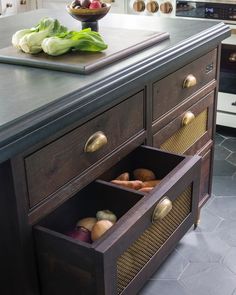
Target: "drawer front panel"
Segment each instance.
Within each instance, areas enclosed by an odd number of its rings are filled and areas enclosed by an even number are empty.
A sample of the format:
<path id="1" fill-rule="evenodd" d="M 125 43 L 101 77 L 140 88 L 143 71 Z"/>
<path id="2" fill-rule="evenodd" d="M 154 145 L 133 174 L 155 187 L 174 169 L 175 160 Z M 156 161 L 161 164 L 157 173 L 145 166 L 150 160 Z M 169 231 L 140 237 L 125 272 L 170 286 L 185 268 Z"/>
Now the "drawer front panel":
<path id="1" fill-rule="evenodd" d="M 200 157 L 196 156 L 192 157 L 171 154 L 148 147 L 143 146 L 136 149 L 129 155 L 121 160 L 127 161 L 126 169 L 132 165 L 132 170 L 137 165 L 144 164 L 158 176 L 157 171 L 163 176 L 160 184 L 147 195 L 136 190 L 125 188 L 104 180 L 96 181 L 78 193 L 75 197 L 70 199 L 44 219 L 40 221 L 40 226 L 35 226 L 35 235 L 37 248 L 39 271 L 41 278 L 43 295 L 56 294 L 65 294 L 68 282 L 72 290 L 71 294 L 80 294 L 83 286 L 87 286 L 88 294 L 136 294 L 145 281 L 144 278 L 153 273 L 177 242 L 192 225 L 197 213 L 197 197 L 199 193 Z M 74 227 L 78 219 L 95 215 L 97 210 L 108 208 L 117 215 L 117 222 L 101 237 L 92 244 L 74 240 L 64 234 Z M 164 204 L 167 211 L 163 215 L 160 206 L 165 198 L 169 205 Z M 155 269 L 146 273 L 145 269 L 150 265 Z M 84 274 L 86 279 L 82 282 L 77 276 L 82 276 L 82 280 Z M 62 274 L 70 269 L 70 276 Z M 58 260 L 62 267 L 58 268 Z M 156 165 L 156 171 L 152 166 Z M 167 246 L 167 251 L 163 246 Z M 157 255 L 161 255 L 161 260 Z"/>
<path id="2" fill-rule="evenodd" d="M 207 109 L 206 109 L 198 115 L 196 116 L 194 124 L 191 124 L 183 128 L 181 128 L 166 141 L 162 144 L 161 144 L 160 148 L 166 151 L 172 151 L 178 153 L 182 153 L 184 152 L 195 143 L 198 139 L 202 137 L 207 130 Z"/>
<path id="3" fill-rule="evenodd" d="M 179 226 L 188 216 L 191 212 L 192 194 L 190 186 L 181 193 L 173 202 L 173 206 L 171 211 L 161 221 L 155 222 L 148 228 L 144 231 L 142 235 L 119 257 L 117 261 L 117 294 L 121 293 L 133 279 L 151 259 L 167 240 L 175 231 Z"/>
<path id="4" fill-rule="evenodd" d="M 47 197 L 73 178 L 77 176 L 110 153 L 130 138 L 144 129 L 144 117 L 143 113 L 144 103 L 144 94 L 141 92 L 123 102 L 69 133 L 29 156 L 25 158 L 25 164 L 29 198 L 29 204 L 31 208 Z M 102 131 L 107 138 L 107 143 L 100 149 L 95 152 L 85 152 L 84 147 L 90 136 L 98 131 Z"/>
<path id="5" fill-rule="evenodd" d="M 153 122 L 159 118 L 166 113 L 171 109 L 176 106 L 189 96 L 193 94 L 208 83 L 216 78 L 216 73 L 217 51 L 215 50 L 200 58 L 177 71 L 170 75 L 157 82 L 153 86 Z M 191 73 L 196 79 L 196 85 L 192 86 L 188 88 L 183 88 L 183 84 L 185 80 Z"/>
<path id="6" fill-rule="evenodd" d="M 211 164 L 211 150 L 209 150 L 202 158 L 201 174 L 200 181 L 200 197 L 199 201 L 201 207 L 203 203 L 204 203 L 209 196 L 210 194 L 210 178 L 211 170 L 210 172 Z"/>
<path id="7" fill-rule="evenodd" d="M 153 136 L 153 146 L 157 147 L 161 149 L 169 152 L 180 153 L 193 154 L 197 152 L 205 143 L 211 139 L 212 135 L 212 121 L 214 93 L 210 93 L 210 94 L 194 105 L 190 109 L 170 123 L 165 127 L 158 132 Z M 187 115 L 194 116 L 191 122 L 186 125 L 185 126 L 183 122 Z"/>

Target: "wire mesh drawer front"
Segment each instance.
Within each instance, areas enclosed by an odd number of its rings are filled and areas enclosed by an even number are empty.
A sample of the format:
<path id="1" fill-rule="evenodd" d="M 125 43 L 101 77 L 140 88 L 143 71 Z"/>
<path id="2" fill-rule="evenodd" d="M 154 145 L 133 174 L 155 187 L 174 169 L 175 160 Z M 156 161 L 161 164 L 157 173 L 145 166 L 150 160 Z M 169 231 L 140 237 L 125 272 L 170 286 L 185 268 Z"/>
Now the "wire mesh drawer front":
<path id="1" fill-rule="evenodd" d="M 206 108 L 205 110 L 195 117 L 195 118 L 190 124 L 185 126 L 181 128 L 161 145 L 160 146 L 161 149 L 170 152 L 179 153 L 183 153 L 191 147 L 198 139 L 202 137 L 207 130 L 207 129 L 208 112 Z"/>
<path id="2" fill-rule="evenodd" d="M 172 209 L 165 218 L 159 221 L 152 223 L 150 227 L 146 229 L 140 237 L 118 258 L 117 263 L 117 294 L 120 294 L 138 273 L 148 262 L 152 257 L 172 234 L 189 214 L 190 214 L 191 210 L 191 202 L 192 190 L 190 185 L 183 193 L 177 197 L 173 203 Z"/>

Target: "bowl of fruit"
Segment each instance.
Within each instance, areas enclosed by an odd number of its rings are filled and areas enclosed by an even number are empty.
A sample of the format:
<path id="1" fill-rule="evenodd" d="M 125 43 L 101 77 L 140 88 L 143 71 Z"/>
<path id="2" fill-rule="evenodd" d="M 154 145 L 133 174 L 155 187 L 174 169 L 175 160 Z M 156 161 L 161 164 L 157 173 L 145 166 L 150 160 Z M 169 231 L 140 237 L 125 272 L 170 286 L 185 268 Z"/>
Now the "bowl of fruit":
<path id="1" fill-rule="evenodd" d="M 73 0 L 72 4 L 67 5 L 67 10 L 70 15 L 77 20 L 81 21 L 82 23 L 82 29 L 84 29 L 90 27 L 93 31 L 98 31 L 98 20 L 102 18 L 107 14 L 110 9 L 111 5 L 106 3 L 99 0 Z"/>

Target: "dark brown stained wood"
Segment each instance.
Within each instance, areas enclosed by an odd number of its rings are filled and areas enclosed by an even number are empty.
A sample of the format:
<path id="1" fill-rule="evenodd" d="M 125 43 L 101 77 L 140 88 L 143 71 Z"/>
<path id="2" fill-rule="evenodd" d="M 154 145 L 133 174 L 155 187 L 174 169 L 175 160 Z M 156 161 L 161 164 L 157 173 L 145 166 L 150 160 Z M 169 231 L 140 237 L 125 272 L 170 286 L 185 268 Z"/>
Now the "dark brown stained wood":
<path id="1" fill-rule="evenodd" d="M 131 154 L 124 158 L 116 165 L 110 169 L 100 176 L 100 179 L 104 180 L 109 181 L 116 179 L 119 175 L 125 172 L 129 172 L 131 179 L 133 179 L 133 171 L 138 168 L 144 168 L 149 169 L 153 171 L 157 179 L 162 179 L 179 164 L 183 161 L 185 157 L 158 150 L 158 149 L 146 146 L 142 146 L 134 150 Z"/>
<path id="2" fill-rule="evenodd" d="M 65 294 L 66 287 L 68 286 L 68 294 L 73 294 L 90 295 L 96 294 L 96 288 L 100 283 L 96 280 L 102 280 L 103 273 L 96 270 L 102 267 L 102 262 L 97 266 L 98 260 L 94 249 L 97 242 L 90 244 L 78 241 L 78 242 L 65 235 L 68 231 L 72 230 L 79 219 L 89 216 L 95 216 L 97 211 L 109 208 L 120 218 L 141 199 L 143 195 L 132 192 L 123 191 L 118 188 L 97 182 L 94 182 L 83 190 L 76 196 L 68 201 L 44 219 L 34 230 L 38 253 L 38 261 L 42 286 L 42 294 Z M 95 271 L 98 276 L 98 278 L 95 277 Z"/>
<path id="3" fill-rule="evenodd" d="M 153 84 L 153 120 L 157 119 L 161 116 L 180 103 L 188 97 L 204 86 L 212 80 L 216 79 L 217 59 L 217 51 L 216 49 L 212 51 L 189 64 L 177 71 L 171 74 L 159 81 Z M 182 86 L 185 79 L 190 73 L 195 76 L 197 80 L 197 84 L 192 87 L 183 89 Z"/>
<path id="4" fill-rule="evenodd" d="M 192 189 L 192 195 L 187 198 L 192 201 L 191 210 L 185 212 L 184 218 L 169 235 L 162 246 L 126 288 L 122 295 L 134 295 L 175 247 L 179 240 L 197 220 L 197 207 L 199 199 L 199 188 L 206 192 L 199 205 L 202 206 L 210 196 L 211 192 L 213 146 L 221 48 L 220 42 L 230 35 L 230 27 L 223 23 L 191 21 L 176 19 L 142 18 L 133 16 L 133 22 L 129 23 L 130 16 L 108 14 L 103 20 L 105 26 L 124 29 L 147 30 L 154 27 L 170 32 L 171 38 L 111 65 L 88 76 L 14 65 L 0 64 L 0 94 L 1 107 L 0 126 L 0 229 L 5 238 L 0 245 L 1 260 L 0 267 L 1 280 L 0 287 L 0 295 L 117 295 L 116 266 L 118 257 L 149 227 L 154 208 L 166 194 L 173 200 L 189 185 Z M 208 94 L 212 95 L 212 104 L 207 105 L 208 114 L 207 133 L 193 145 L 187 153 L 203 155 L 203 161 L 198 158 L 168 153 L 158 162 L 151 148 L 146 148 L 150 153 L 147 159 L 153 169 L 158 169 L 158 175 L 165 177 L 149 196 L 120 187 L 105 181 L 117 171 L 128 166 L 123 160 L 128 159 L 127 155 L 143 144 L 152 145 L 153 136 L 164 130 L 170 123 L 176 121 L 178 130 L 181 115 L 196 105 L 199 111 Z M 79 218 L 89 213 L 94 214 L 97 204 L 110 207 L 114 210 L 118 210 L 119 220 L 101 239 L 91 245 L 73 241 L 63 233 Z M 106 112 L 110 114 L 108 120 L 120 120 L 117 128 L 109 129 L 113 142 L 109 149 L 100 152 L 98 158 L 94 157 L 89 161 L 80 161 L 80 153 L 76 150 L 77 138 L 82 147 L 81 137 L 90 136 L 89 131 L 95 126 L 107 125 L 105 120 L 95 125 L 98 117 L 104 118 Z M 0 48 L 9 47 L 10 37 L 17 29 L 34 25 L 45 13 L 61 20 L 63 24 L 70 25 L 73 20 L 64 10 L 38 10 L 14 16 L 14 23 L 12 17 L 0 18 Z M 189 68 L 199 75 L 198 84 L 190 89 L 181 89 L 184 71 Z M 201 177 L 209 176 L 209 182 L 199 184 L 199 166 L 202 163 Z M 159 84 L 164 92 L 163 96 L 153 92 Z M 127 99 L 127 106 L 116 112 L 116 107 Z M 148 161 L 141 161 L 143 154 L 137 152 L 137 165 Z M 68 136 L 75 133 L 79 137 L 68 142 Z M 211 62 L 215 55 L 216 69 L 211 70 Z M 166 130 L 166 136 L 175 131 L 175 127 L 171 125 L 170 131 Z M 38 184 L 37 195 L 31 189 Z M 73 157 L 68 156 L 63 152 L 69 150 Z M 25 157 L 30 169 L 25 169 Z M 59 155 L 54 147 L 62 148 Z M 134 100 L 141 101 L 141 106 L 135 104 Z M 104 179 L 91 183 L 100 176 Z M 28 192 L 28 183 L 31 187 L 30 198 Z M 86 191 L 92 193 L 90 197 L 85 196 Z M 164 228 L 173 223 L 169 222 L 164 223 Z M 152 165 L 154 161 L 158 164 L 156 168 Z M 39 264 L 35 264 L 37 255 Z M 137 93 L 138 98 L 131 97 Z M 124 133 L 119 135 L 123 127 Z M 210 55 L 209 60 L 204 54 Z"/>
<path id="5" fill-rule="evenodd" d="M 37 206 L 30 211 L 28 215 L 28 220 L 30 224 L 34 224 L 38 221 L 43 217 L 44 217 L 66 201 L 68 199 L 73 196 L 81 189 L 90 183 L 97 178 L 108 169 L 112 166 L 116 164 L 120 159 L 124 157 L 133 150 L 142 144 L 145 140 L 145 131 L 142 131 L 137 135 L 132 138 L 130 138 L 128 142 L 116 149 L 114 152 L 97 163 L 80 175 L 62 187 L 54 193 L 50 195 L 47 199 L 42 202 Z"/>
<path id="6" fill-rule="evenodd" d="M 204 200 L 205 202 L 206 200 L 206 198 L 209 197 L 210 193 L 210 181 L 209 183 L 210 177 L 211 159 L 211 151 L 210 149 L 207 153 L 202 156 L 201 176 L 200 179 L 200 189 L 199 200 L 200 206 Z"/>
<path id="7" fill-rule="evenodd" d="M 152 133 L 154 134 L 161 129 L 166 126 L 166 125 L 177 117 L 186 112 L 192 105 L 196 103 L 204 97 L 208 95 L 210 92 L 215 91 L 216 86 L 217 82 L 216 80 L 213 80 L 199 90 L 192 94 L 192 95 L 182 102 L 177 106 L 173 108 L 155 121 L 152 125 Z"/>
<path id="8" fill-rule="evenodd" d="M 10 161 L 5 162 L 0 164 L 0 206 L 1 210 L 0 219 L 0 230 L 1 234 L 0 251 L 0 271 L 1 277 L 0 282 L 0 294 L 9 295 L 27 295 L 25 294 L 39 295 L 38 284 L 36 273 L 36 267 L 34 263 L 34 257 L 32 257 L 32 251 L 31 244 L 27 244 L 30 239 L 28 229 L 22 225 L 24 218 L 21 214 L 22 212 L 19 208 L 14 189 L 14 185 Z"/>
<path id="9" fill-rule="evenodd" d="M 174 166 L 170 164 L 173 160 L 173 156 L 169 153 L 170 157 L 166 156 L 166 163 L 167 167 L 170 159 L 169 168 L 172 167 L 173 171 L 169 170 L 169 172 L 163 179 L 159 185 L 157 186 L 137 204 L 132 208 L 121 222 L 120 227 L 117 227 L 115 232 L 111 232 L 109 236 L 105 240 L 101 240 L 97 248 L 102 254 L 109 250 L 113 252 L 117 258 L 146 228 L 150 226 L 153 212 L 160 199 L 164 196 L 167 196 L 172 201 L 195 179 L 199 186 L 200 161 L 200 157 L 197 156 L 184 159 Z M 196 185 L 195 189 L 196 191 L 197 200 L 192 200 L 193 202 L 192 208 L 194 217 L 197 212 L 194 212 L 197 207 L 199 189 Z M 119 240 L 119 243 L 113 244 L 113 242 Z M 157 153 L 156 157 L 158 158 L 160 154 Z M 160 166 L 160 171 L 163 166 Z M 120 188 L 122 190 L 126 189 Z"/>
<path id="10" fill-rule="evenodd" d="M 183 152 L 186 154 L 194 154 L 198 152 L 212 137 L 212 117 L 214 98 L 214 92 L 212 92 L 192 106 L 181 115 L 167 125 L 153 136 L 153 146 L 158 148 L 169 138 L 177 132 L 182 128 L 182 119 L 184 115 L 188 110 L 194 113 L 195 117 L 202 112 L 207 109 L 207 121 L 206 132 L 203 133 L 202 136 L 195 141 L 192 146 L 190 146 Z M 191 134 L 188 135 L 191 136 Z M 174 151 L 174 145 L 173 148 Z"/>
<path id="11" fill-rule="evenodd" d="M 144 129 L 143 104 L 144 104 L 143 91 L 132 97 L 87 123 L 62 137 L 29 156 L 25 160 L 29 198 L 29 203 L 31 208 L 62 186 L 67 182 L 93 165 L 131 137 Z M 107 137 L 108 143 L 100 150 L 93 153 L 85 153 L 84 148 L 85 144 L 89 137 L 97 131 L 103 131 Z"/>
<path id="12" fill-rule="evenodd" d="M 128 166 L 146 164 L 153 169 L 158 163 L 159 176 L 163 177 L 162 184 L 147 196 L 132 190 L 124 189 L 113 184 L 100 181 L 95 182 L 80 191 L 77 195 L 66 202 L 42 220 L 34 229 L 37 247 L 38 259 L 41 282 L 42 295 L 57 294 L 62 295 L 69 283 L 68 295 L 73 295 L 81 289 L 83 295 L 91 294 L 108 295 L 116 293 L 116 260 L 126 249 L 130 244 L 134 242 L 151 223 L 151 218 L 155 207 L 163 196 L 167 195 L 172 201 L 188 187 L 192 187 L 192 192 L 190 199 L 192 205 L 189 213 L 184 221 L 168 239 L 167 247 L 161 247 L 159 252 L 164 258 L 176 242 L 176 237 L 182 236 L 192 225 L 196 217 L 199 189 L 200 157 L 196 156 L 192 157 L 177 155 L 157 150 L 155 148 L 143 146 L 135 150 L 130 158 L 125 159 Z M 73 228 L 77 220 L 86 216 L 94 216 L 96 211 L 107 207 L 117 215 L 118 221 L 98 240 L 91 244 L 72 240 L 63 234 Z M 141 283 L 137 279 L 133 286 L 132 291 L 136 293 L 145 282 L 144 278 L 151 275 L 156 268 L 156 253 L 147 267 L 148 271 L 142 271 L 137 278 L 142 278 Z M 129 288 L 123 294 L 131 294 Z M 116 166 L 113 171 L 117 171 Z"/>

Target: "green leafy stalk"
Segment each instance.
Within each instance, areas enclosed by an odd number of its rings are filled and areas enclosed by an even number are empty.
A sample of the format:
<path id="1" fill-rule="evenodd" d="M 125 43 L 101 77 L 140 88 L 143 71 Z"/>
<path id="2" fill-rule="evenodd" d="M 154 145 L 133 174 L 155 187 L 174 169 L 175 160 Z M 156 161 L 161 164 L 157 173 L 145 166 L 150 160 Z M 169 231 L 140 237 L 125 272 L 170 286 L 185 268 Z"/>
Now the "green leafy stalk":
<path id="1" fill-rule="evenodd" d="M 67 28 L 61 25 L 58 20 L 52 18 L 46 17 L 41 20 L 37 26 L 27 30 L 22 30 L 15 33 L 12 38 L 12 42 L 15 47 L 19 48 L 23 51 L 27 53 L 35 54 L 40 52 L 42 49 L 41 44 L 44 39 L 51 36 L 62 33 L 67 31 Z"/>
<path id="2" fill-rule="evenodd" d="M 21 38 L 27 34 L 31 33 L 34 31 L 31 29 L 24 29 L 17 31 L 12 37 L 12 42 L 13 46 L 19 49 L 21 49 L 19 43 Z"/>
<path id="3" fill-rule="evenodd" d="M 72 50 L 85 51 L 96 52 L 101 51 L 107 48 L 107 44 L 105 44 L 101 36 L 98 32 L 93 31 L 89 28 L 79 31 L 75 31 L 65 32 L 53 37 L 47 38 L 42 42 L 42 48 L 45 53 L 55 56 L 63 54 Z"/>

